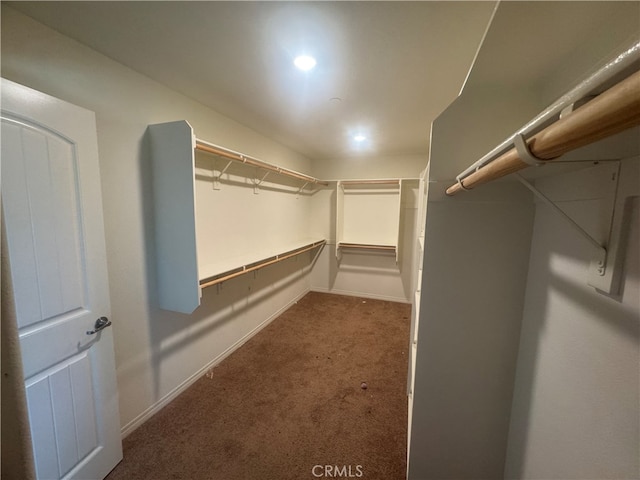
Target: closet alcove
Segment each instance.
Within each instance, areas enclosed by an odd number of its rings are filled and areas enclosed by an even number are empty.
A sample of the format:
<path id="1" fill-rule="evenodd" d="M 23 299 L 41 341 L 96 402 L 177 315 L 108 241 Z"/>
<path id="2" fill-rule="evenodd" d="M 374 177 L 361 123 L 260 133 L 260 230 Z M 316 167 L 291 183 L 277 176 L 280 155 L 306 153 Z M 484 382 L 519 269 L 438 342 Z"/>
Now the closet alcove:
<path id="1" fill-rule="evenodd" d="M 460 96 L 432 123 L 423 262 L 421 271 L 416 358 L 410 383 L 408 479 L 455 478 L 611 478 L 633 477 L 638 472 L 638 322 L 640 318 L 637 233 L 640 167 L 640 90 L 637 79 L 640 62 L 637 24 L 625 18 L 625 8 L 601 17 L 602 4 L 579 11 L 564 3 L 503 2 L 497 7 Z M 473 183 L 486 171 L 515 172 L 494 159 L 513 155 L 526 168 L 525 153 L 512 149 L 520 132 L 535 156 L 537 135 L 555 122 L 569 124 L 607 100 L 609 90 L 623 84 L 615 96 L 630 106 L 628 113 L 613 113 L 611 120 L 623 119 L 623 125 L 551 161 L 484 185 Z M 598 27 L 580 42 L 563 36 L 561 24 L 580 20 Z M 587 121 L 597 131 L 607 128 L 604 116 Z M 601 32 L 617 30 L 604 41 Z"/>

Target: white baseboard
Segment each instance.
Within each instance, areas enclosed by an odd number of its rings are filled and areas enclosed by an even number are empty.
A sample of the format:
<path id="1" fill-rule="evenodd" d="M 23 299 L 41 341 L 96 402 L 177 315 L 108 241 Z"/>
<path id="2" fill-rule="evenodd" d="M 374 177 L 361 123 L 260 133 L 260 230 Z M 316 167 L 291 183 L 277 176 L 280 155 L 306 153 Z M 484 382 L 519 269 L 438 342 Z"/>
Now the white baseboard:
<path id="1" fill-rule="evenodd" d="M 307 288 L 304 292 L 296 297 L 265 320 L 241 338 L 219 355 L 183 382 L 128 423 L 121 430 L 121 438 L 125 438 L 170 402 L 183 392 L 210 369 L 216 366 L 260 331 L 286 310 L 296 303 L 311 290 Z"/>
<path id="2" fill-rule="evenodd" d="M 361 292 L 344 290 L 336 289 L 328 289 L 320 287 L 313 287 L 312 285 L 310 291 L 314 292 L 334 294 L 347 296 L 360 297 L 380 300 L 389 301 L 400 303 L 410 304 L 411 302 L 409 299 L 402 297 L 387 296 L 383 295 L 374 294 L 366 292 Z"/>

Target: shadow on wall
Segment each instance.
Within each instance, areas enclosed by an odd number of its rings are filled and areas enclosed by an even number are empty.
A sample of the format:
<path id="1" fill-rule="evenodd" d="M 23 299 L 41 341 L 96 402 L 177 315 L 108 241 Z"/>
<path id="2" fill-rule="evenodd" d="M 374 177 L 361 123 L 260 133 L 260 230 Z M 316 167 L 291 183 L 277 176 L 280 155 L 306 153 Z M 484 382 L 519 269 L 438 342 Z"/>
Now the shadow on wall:
<path id="1" fill-rule="evenodd" d="M 630 404 L 638 404 L 638 380 L 637 351 L 640 338 L 640 233 L 640 197 L 632 197 L 627 201 L 624 224 L 629 226 L 623 241 L 626 253 L 620 295 L 613 297 L 597 292 L 586 284 L 589 250 L 575 247 L 580 238 L 562 233 L 566 226 L 550 212 L 537 212 L 537 221 L 545 223 L 536 242 L 538 253 L 532 252 L 529 295 L 525 309 L 511 424 L 505 478 L 539 477 L 541 473 L 563 472 L 576 478 L 592 473 L 597 456 L 607 457 L 607 461 L 598 461 L 599 478 L 626 478 L 639 468 L 634 453 L 628 453 L 635 432 L 635 449 L 637 453 L 637 412 L 635 420 L 628 410 Z M 635 347 L 636 363 L 629 362 Z"/>
<path id="2" fill-rule="evenodd" d="M 206 353 L 208 361 L 223 357 L 242 343 L 247 335 L 262 325 L 264 320 L 279 312 L 280 305 L 274 300 L 278 294 L 295 285 L 308 274 L 312 266 L 311 261 L 297 258 L 290 259 L 267 267 L 259 271 L 235 278 L 221 284 L 203 289 L 200 306 L 190 315 L 166 311 L 153 306 L 150 312 L 153 321 L 150 327 L 155 396 L 158 400 L 162 394 L 160 390 L 163 360 L 178 352 L 188 349 L 201 338 L 209 336 L 216 331 L 227 339 L 221 351 L 212 345 L 210 352 Z M 234 327 L 228 324 L 235 322 Z M 254 311 L 259 313 L 251 315 Z"/>

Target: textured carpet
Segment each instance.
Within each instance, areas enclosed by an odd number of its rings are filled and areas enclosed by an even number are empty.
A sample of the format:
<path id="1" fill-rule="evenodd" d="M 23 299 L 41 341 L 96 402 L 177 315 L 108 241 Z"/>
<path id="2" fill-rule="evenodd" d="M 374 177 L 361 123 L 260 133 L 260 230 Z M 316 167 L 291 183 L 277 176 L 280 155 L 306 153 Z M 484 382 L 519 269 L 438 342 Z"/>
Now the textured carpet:
<path id="1" fill-rule="evenodd" d="M 323 478 L 358 478 L 372 480 L 403 480 L 406 474 L 407 403 L 406 385 L 411 305 L 313 292 L 308 294 L 124 440 L 124 459 L 107 478 L 111 480 L 128 479 L 297 480 Z"/>

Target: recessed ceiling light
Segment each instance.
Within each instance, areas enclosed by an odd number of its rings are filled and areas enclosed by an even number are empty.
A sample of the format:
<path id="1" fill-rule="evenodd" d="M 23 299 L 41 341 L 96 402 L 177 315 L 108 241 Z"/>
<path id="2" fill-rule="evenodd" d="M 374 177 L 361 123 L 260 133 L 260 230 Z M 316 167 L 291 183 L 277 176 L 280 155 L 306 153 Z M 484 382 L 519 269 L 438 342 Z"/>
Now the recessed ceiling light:
<path id="1" fill-rule="evenodd" d="M 367 138 L 365 135 L 361 134 L 357 134 L 352 138 L 357 142 L 363 142 Z"/>
<path id="2" fill-rule="evenodd" d="M 306 55 L 302 55 L 295 58 L 294 61 L 295 66 L 301 70 L 308 71 L 315 67 L 317 61 L 313 57 Z"/>

